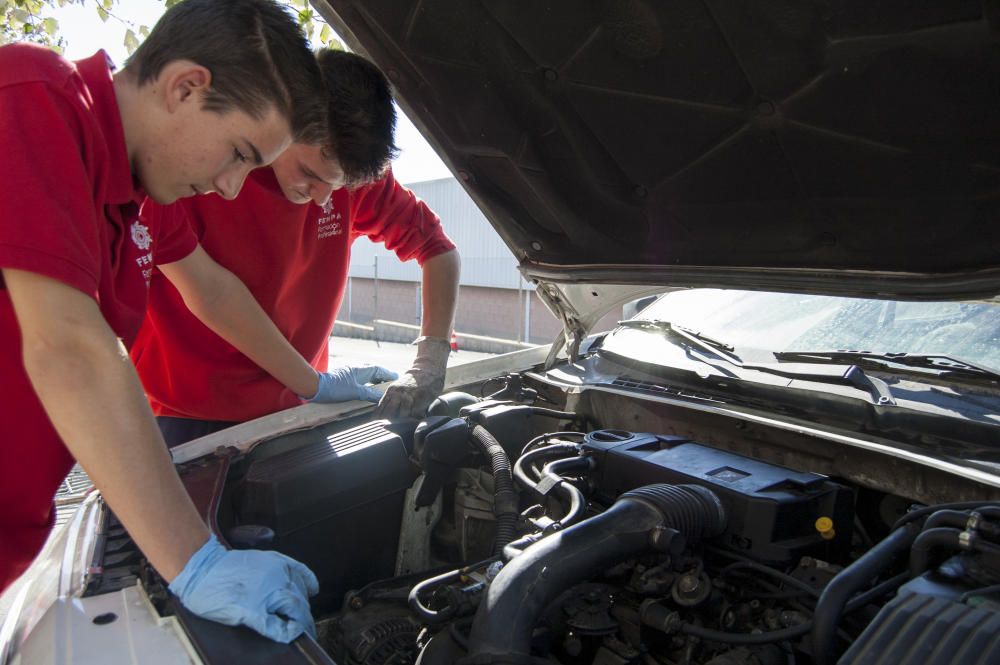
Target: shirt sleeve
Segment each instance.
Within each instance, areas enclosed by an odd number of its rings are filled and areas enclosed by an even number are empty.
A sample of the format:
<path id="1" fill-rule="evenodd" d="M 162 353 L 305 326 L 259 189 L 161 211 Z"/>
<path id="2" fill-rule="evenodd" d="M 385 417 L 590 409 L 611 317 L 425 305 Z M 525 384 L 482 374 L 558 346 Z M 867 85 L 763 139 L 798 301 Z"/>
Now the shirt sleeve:
<path id="1" fill-rule="evenodd" d="M 102 234 L 107 232 L 98 222 L 94 201 L 94 183 L 88 169 L 88 160 L 92 165 L 101 146 L 94 144 L 95 132 L 83 131 L 88 118 L 60 91 L 45 83 L 35 82 L 0 87 L 0 202 L 0 267 L 29 271 L 59 280 L 97 299 L 101 259 Z"/>
<path id="2" fill-rule="evenodd" d="M 153 231 L 156 241 L 154 245 L 154 264 L 159 265 L 172 263 L 188 256 L 198 245 L 199 239 L 192 227 L 185 208 L 180 202 L 165 206 L 158 204 L 147 198 L 140 209 L 140 217 Z"/>
<path id="3" fill-rule="evenodd" d="M 355 236 L 365 235 L 375 242 L 382 242 L 403 261 L 414 259 L 421 265 L 429 259 L 456 248 L 445 233 L 438 216 L 412 192 L 397 182 L 391 172 L 375 183 L 359 188 L 351 193 L 352 219 L 352 232 Z"/>

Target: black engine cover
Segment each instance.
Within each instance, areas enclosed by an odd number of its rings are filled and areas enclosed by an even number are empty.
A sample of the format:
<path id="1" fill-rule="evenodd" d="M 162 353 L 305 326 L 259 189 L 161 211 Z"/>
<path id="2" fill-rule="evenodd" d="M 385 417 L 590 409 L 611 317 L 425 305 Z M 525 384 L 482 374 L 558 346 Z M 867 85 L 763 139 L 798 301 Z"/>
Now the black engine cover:
<path id="1" fill-rule="evenodd" d="M 609 503 L 626 491 L 652 483 L 695 484 L 709 487 L 721 498 L 729 516 L 727 528 L 721 538 L 724 545 L 762 562 L 778 566 L 790 564 L 807 555 L 830 561 L 843 561 L 848 553 L 853 525 L 853 502 L 850 490 L 818 474 L 798 472 L 692 442 L 686 438 L 600 429 L 587 435 L 583 446 L 599 463 L 595 477 L 599 496 Z M 821 516 L 832 520 L 833 530 L 824 537 L 817 531 L 816 522 Z"/>
<path id="2" fill-rule="evenodd" d="M 347 590 L 393 574 L 405 493 L 418 474 L 408 458 L 412 447 L 413 422 L 390 423 L 384 420 L 371 422 L 341 432 L 329 433 L 319 430 L 307 434 L 315 439 L 293 450 L 251 461 L 235 506 L 239 523 L 266 525 L 276 533 L 274 548 L 299 560 L 319 572 L 322 593 L 313 602 L 314 606 L 336 609 Z"/>

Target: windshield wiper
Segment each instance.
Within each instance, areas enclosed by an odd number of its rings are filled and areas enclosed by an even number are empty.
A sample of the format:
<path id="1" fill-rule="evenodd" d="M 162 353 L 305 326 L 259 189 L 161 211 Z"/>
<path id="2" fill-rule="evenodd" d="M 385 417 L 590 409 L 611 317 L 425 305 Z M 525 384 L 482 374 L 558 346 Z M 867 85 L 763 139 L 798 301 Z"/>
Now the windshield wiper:
<path id="1" fill-rule="evenodd" d="M 654 319 L 631 319 L 617 322 L 619 326 L 631 328 L 647 328 L 676 334 L 693 342 L 697 345 L 708 348 L 713 351 L 724 351 L 732 360 L 740 361 L 734 352 L 735 348 L 733 345 L 695 330 L 664 320 Z"/>
<path id="2" fill-rule="evenodd" d="M 898 372 L 899 367 L 914 368 L 927 371 L 909 373 L 918 376 L 932 375 L 937 377 L 979 381 L 994 384 L 1000 382 L 1000 373 L 992 369 L 966 361 L 940 354 L 880 353 L 865 351 L 841 350 L 831 351 L 797 351 L 775 352 L 774 357 L 781 362 L 816 363 L 836 363 L 851 364 Z"/>
<path id="3" fill-rule="evenodd" d="M 870 394 L 873 404 L 894 406 L 896 402 L 888 385 L 878 378 L 869 376 L 853 362 L 847 368 L 825 367 L 807 371 L 782 366 L 777 363 L 747 363 L 735 353 L 735 346 L 694 330 L 673 324 L 669 321 L 653 319 L 632 319 L 618 322 L 621 327 L 648 329 L 680 337 L 690 344 L 713 353 L 727 364 L 745 370 L 756 371 L 793 379 L 845 385 L 859 389 Z M 724 372 L 729 373 L 716 362 L 705 358 L 697 359 Z"/>

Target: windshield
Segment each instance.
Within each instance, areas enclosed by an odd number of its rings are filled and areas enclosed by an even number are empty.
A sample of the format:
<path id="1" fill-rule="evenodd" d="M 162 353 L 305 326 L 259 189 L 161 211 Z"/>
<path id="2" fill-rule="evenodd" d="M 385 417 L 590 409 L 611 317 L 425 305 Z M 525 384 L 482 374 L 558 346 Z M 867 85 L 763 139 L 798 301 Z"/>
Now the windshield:
<path id="1" fill-rule="evenodd" d="M 980 302 L 910 302 L 809 295 L 711 289 L 694 289 L 664 294 L 639 313 L 635 319 L 668 321 L 737 347 L 777 352 L 792 351 L 859 350 L 881 353 L 937 354 L 949 356 L 996 370 L 1000 368 L 1000 305 Z"/>

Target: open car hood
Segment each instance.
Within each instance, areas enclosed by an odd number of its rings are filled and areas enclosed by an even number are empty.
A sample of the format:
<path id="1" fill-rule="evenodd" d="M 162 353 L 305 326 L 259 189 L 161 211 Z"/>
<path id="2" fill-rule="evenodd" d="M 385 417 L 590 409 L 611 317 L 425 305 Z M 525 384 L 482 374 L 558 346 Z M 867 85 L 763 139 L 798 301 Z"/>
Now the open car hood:
<path id="1" fill-rule="evenodd" d="M 1000 294 L 1000 13 L 991 3 L 967 0 L 926 4 L 773 0 L 761 2 L 614 0 L 536 2 L 501 0 L 312 0 L 353 49 L 371 56 L 388 74 L 404 107 L 513 250 L 527 275 L 549 282 L 607 282 L 753 288 L 910 298 L 982 297 Z"/>

